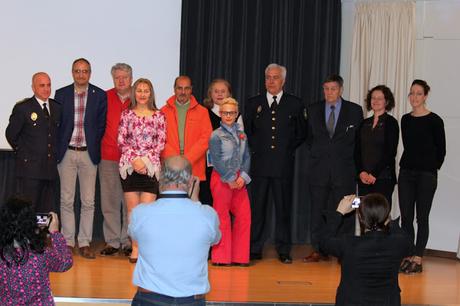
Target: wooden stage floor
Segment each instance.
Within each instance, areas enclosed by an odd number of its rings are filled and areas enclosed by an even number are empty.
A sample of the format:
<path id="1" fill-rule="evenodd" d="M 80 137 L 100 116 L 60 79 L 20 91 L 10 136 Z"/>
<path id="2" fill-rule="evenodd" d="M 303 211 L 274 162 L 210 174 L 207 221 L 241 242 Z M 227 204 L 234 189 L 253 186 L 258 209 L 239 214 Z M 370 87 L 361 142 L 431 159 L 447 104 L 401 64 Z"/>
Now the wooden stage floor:
<path id="1" fill-rule="evenodd" d="M 308 246 L 295 246 L 292 253 L 294 261 L 292 265 L 281 264 L 277 259 L 273 248 L 267 248 L 263 261 L 258 261 L 251 267 L 209 267 L 211 290 L 206 299 L 211 302 L 278 303 L 333 304 L 336 290 L 340 276 L 340 267 L 335 260 L 329 262 L 313 263 L 303 263 L 300 259 L 309 252 Z M 122 256 L 106 257 L 98 257 L 91 261 L 74 254 L 74 266 L 66 273 L 51 273 L 51 283 L 54 296 L 59 297 L 108 299 L 127 300 L 132 298 L 136 289 L 131 282 L 134 265 L 129 263 L 127 258 Z M 431 257 L 426 257 L 424 263 L 424 272 L 416 275 L 400 275 L 400 284 L 403 304 L 418 305 L 460 305 L 460 260 Z"/>

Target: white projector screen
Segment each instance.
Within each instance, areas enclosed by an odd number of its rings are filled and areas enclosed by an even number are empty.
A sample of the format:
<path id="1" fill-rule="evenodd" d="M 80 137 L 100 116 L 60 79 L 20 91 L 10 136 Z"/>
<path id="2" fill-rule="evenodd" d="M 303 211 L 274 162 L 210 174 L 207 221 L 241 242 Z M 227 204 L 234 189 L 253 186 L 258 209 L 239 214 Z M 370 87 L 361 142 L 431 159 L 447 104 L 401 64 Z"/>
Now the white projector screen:
<path id="1" fill-rule="evenodd" d="M 134 80 L 140 77 L 146 77 L 153 82 L 156 94 L 157 106 L 162 106 L 173 91 L 173 80 L 179 74 L 181 0 L 138 0 L 132 1 L 110 0 L 83 0 L 75 1 L 47 0 L 35 1 L 18 0 L 2 2 L 0 13 L 0 66 L 4 71 L 0 75 L 2 97 L 0 101 L 0 149 L 11 149 L 5 138 L 5 132 L 12 109 L 16 102 L 33 95 L 31 88 L 31 77 L 35 72 L 44 71 L 51 76 L 53 95 L 56 89 L 72 83 L 71 64 L 77 58 L 84 57 L 92 63 L 91 83 L 105 90 L 113 87 L 110 70 L 116 62 L 125 62 L 132 66 Z"/>

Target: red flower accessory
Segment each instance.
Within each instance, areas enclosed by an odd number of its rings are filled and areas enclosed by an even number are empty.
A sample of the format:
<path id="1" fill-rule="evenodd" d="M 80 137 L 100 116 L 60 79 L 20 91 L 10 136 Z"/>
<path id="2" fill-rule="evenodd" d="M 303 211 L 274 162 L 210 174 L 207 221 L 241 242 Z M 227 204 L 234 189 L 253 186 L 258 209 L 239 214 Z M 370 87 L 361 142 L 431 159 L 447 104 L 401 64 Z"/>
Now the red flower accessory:
<path id="1" fill-rule="evenodd" d="M 245 139 L 246 141 L 246 137 L 245 134 L 241 132 L 240 134 L 239 132 L 239 139 L 244 141 Z"/>

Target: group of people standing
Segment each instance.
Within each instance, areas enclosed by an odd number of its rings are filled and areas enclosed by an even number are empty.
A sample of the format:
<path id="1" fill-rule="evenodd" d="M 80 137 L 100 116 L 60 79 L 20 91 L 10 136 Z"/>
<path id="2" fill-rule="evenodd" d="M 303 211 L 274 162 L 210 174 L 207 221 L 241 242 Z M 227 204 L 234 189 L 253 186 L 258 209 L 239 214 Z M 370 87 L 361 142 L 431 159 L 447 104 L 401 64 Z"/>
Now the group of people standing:
<path id="1" fill-rule="evenodd" d="M 128 238 L 127 229 L 130 212 L 140 203 L 151 203 L 159 196 L 158 183 L 162 160 L 175 155 L 182 155 L 191 163 L 193 175 L 200 179 L 200 202 L 213 205 L 219 217 L 222 240 L 212 249 L 211 260 L 216 265 L 246 265 L 263 257 L 267 210 L 273 198 L 276 217 L 275 246 L 281 263 L 291 264 L 291 227 L 292 195 L 295 153 L 298 146 L 306 141 L 308 149 L 309 192 L 311 200 L 311 242 L 314 252 L 303 259 L 306 263 L 328 259 L 328 254 L 320 249 L 321 232 L 324 227 L 324 211 L 335 211 L 338 202 L 346 195 L 355 193 L 357 184 L 359 194 L 382 193 L 390 204 L 394 187 L 397 181 L 403 229 L 414 239 L 413 218 L 416 210 L 418 224 L 416 245 L 412 256 L 404 261 L 401 269 L 406 272 L 421 272 L 422 256 L 428 237 L 428 217 L 436 187 L 437 175 L 445 157 L 445 137 L 442 119 L 425 107 L 430 87 L 423 80 L 415 80 L 410 89 L 409 99 L 413 111 L 403 116 L 401 123 L 404 149 L 400 164 L 399 180 L 396 179 L 395 160 L 399 138 L 398 121 L 389 114 L 395 103 L 391 90 L 382 84 L 372 88 L 367 95 L 366 108 L 374 114 L 364 120 L 361 106 L 342 99 L 343 79 L 337 75 L 330 75 L 323 83 L 324 100 L 307 106 L 298 98 L 284 91 L 287 68 L 277 64 L 267 65 L 265 72 L 265 92 L 246 101 L 242 117 L 238 102 L 231 97 L 231 87 L 227 80 L 217 79 L 211 83 L 203 107 L 192 94 L 192 80 L 187 76 L 178 76 L 173 83 L 174 93 L 160 110 L 156 105 L 153 84 L 147 79 L 140 78 L 132 84 L 132 67 L 123 63 L 113 65 L 111 72 L 115 88 L 105 91 L 89 83 L 92 67 L 87 59 L 79 58 L 72 63 L 73 83 L 56 91 L 55 99 L 50 99 L 51 83 L 49 76 L 41 71 L 32 77 L 33 97 L 20 102 L 14 108 L 5 135 L 16 153 L 16 173 L 19 192 L 31 199 L 37 212 L 54 211 L 54 187 L 59 172 L 62 232 L 70 250 L 74 252 L 76 231 L 74 205 L 76 179 L 79 179 L 81 206 L 79 231 L 77 237 L 79 252 L 85 258 L 96 258 L 90 246 L 93 226 L 96 178 L 99 170 L 105 247 L 99 254 L 106 256 L 121 252 L 129 257 L 131 262 L 137 262 L 137 243 Z M 346 233 L 354 233 L 354 215 L 347 214 L 339 231 Z"/>

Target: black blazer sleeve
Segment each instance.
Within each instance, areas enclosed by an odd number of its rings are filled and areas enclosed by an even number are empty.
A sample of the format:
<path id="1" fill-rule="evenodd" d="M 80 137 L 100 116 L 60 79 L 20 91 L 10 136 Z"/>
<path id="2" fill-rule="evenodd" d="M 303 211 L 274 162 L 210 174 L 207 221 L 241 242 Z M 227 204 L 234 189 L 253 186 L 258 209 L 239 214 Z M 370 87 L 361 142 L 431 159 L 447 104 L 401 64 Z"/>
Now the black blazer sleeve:
<path id="1" fill-rule="evenodd" d="M 336 211 L 331 212 L 325 212 L 326 221 L 326 225 L 321 237 L 320 244 L 320 248 L 323 253 L 332 255 L 336 257 L 341 258 L 343 254 L 345 247 L 345 240 L 342 235 L 340 238 L 337 234 L 342 221 L 343 215 Z"/>
<path id="2" fill-rule="evenodd" d="M 372 172 L 372 175 L 377 178 L 382 171 L 387 167 L 394 169 L 399 139 L 399 128 L 397 120 L 393 116 L 387 115 L 385 119 L 384 144 L 384 150 L 383 157 Z"/>

